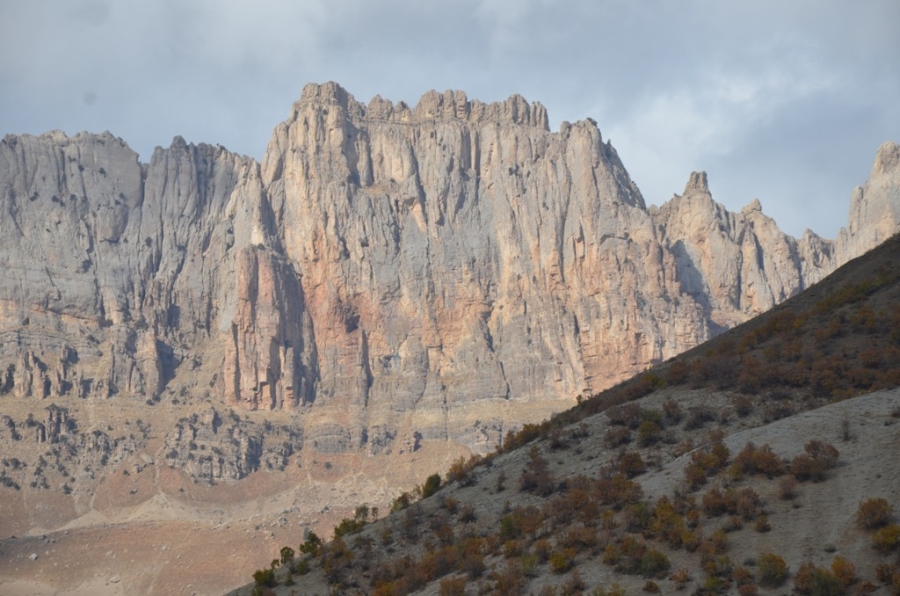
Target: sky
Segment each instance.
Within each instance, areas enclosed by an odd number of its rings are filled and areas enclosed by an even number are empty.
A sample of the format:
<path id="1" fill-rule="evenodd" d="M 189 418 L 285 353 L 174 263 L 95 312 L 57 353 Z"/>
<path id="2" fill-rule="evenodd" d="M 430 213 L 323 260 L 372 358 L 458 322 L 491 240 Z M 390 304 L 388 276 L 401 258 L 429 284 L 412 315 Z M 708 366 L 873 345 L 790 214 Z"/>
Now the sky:
<path id="1" fill-rule="evenodd" d="M 691 171 L 707 171 L 713 198 L 736 211 L 756 198 L 785 231 L 799 237 L 807 227 L 830 239 L 846 221 L 851 191 L 865 182 L 880 143 L 900 138 L 900 0 L 891 0 L 343 0 L 0 0 L 0 134 L 39 134 L 48 130 L 113 132 L 148 161 L 155 146 L 168 146 L 177 134 L 194 143 L 212 143 L 261 160 L 273 128 L 286 117 L 307 82 L 337 81 L 363 103 L 376 95 L 414 105 L 427 90 L 461 89 L 472 99 L 497 102 L 517 93 L 546 105 L 554 131 L 561 122 L 593 118 L 617 151 L 648 204 L 660 204 L 683 190 Z"/>

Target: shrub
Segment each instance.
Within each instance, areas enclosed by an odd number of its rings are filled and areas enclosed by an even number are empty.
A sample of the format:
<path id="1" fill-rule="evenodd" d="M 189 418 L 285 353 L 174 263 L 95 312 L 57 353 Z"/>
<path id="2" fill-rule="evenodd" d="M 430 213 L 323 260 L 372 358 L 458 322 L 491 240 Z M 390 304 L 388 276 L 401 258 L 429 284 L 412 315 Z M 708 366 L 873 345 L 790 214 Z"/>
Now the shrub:
<path id="1" fill-rule="evenodd" d="M 550 555 L 549 560 L 552 571 L 557 574 L 562 574 L 570 570 L 573 564 L 573 553 L 567 549 L 560 551 L 555 551 Z"/>
<path id="2" fill-rule="evenodd" d="M 757 596 L 758 592 L 758 587 L 753 583 L 747 583 L 739 586 L 738 591 L 739 596 Z"/>
<path id="3" fill-rule="evenodd" d="M 314 532 L 310 532 L 307 537 L 304 543 L 299 546 L 300 552 L 315 557 L 318 555 L 322 546 L 322 541 Z"/>
<path id="4" fill-rule="evenodd" d="M 742 474 L 763 474 L 769 477 L 777 476 L 782 474 L 786 471 L 786 467 L 782 459 L 772 452 L 771 447 L 767 444 L 758 448 L 750 441 L 744 448 L 735 458 L 735 465 L 738 471 Z"/>
<path id="5" fill-rule="evenodd" d="M 671 364 L 665 374 L 665 381 L 672 385 L 679 385 L 687 382 L 690 370 L 688 364 L 680 360 L 678 360 Z"/>
<path id="6" fill-rule="evenodd" d="M 594 588 L 591 592 L 591 596 L 626 596 L 627 592 L 618 583 L 614 583 L 608 590 L 598 586 Z"/>
<path id="7" fill-rule="evenodd" d="M 525 553 L 520 557 L 520 562 L 523 574 L 528 577 L 536 577 L 538 574 L 539 561 L 537 555 L 532 553 Z"/>
<path id="8" fill-rule="evenodd" d="M 529 453 L 529 461 L 526 465 L 520 478 L 520 489 L 525 492 L 533 492 L 541 496 L 548 496 L 554 492 L 554 481 L 549 471 L 549 465 L 546 459 L 541 456 L 536 446 L 533 446 Z"/>
<path id="9" fill-rule="evenodd" d="M 647 580 L 642 589 L 644 592 L 653 593 L 660 593 L 660 589 L 657 583 L 651 580 Z"/>
<path id="10" fill-rule="evenodd" d="M 446 578 L 440 581 L 439 594 L 441 596 L 465 596 L 465 587 L 467 582 L 465 577 L 456 577 L 454 578 Z"/>
<path id="11" fill-rule="evenodd" d="M 636 429 L 641 421 L 641 409 L 637 404 L 631 403 L 610 407 L 606 412 L 611 424 L 618 426 L 625 426 L 632 429 Z"/>
<path id="12" fill-rule="evenodd" d="M 623 556 L 622 550 L 615 545 L 609 544 L 604 549 L 601 559 L 603 563 L 614 566 L 619 564 Z"/>
<path id="13" fill-rule="evenodd" d="M 804 595 L 817 596 L 841 596 L 843 590 L 839 582 L 833 573 L 827 569 L 820 568 L 809 562 L 801 564 L 793 580 L 797 592 Z"/>
<path id="14" fill-rule="evenodd" d="M 812 440 L 805 445 L 806 454 L 801 454 L 795 457 L 791 464 L 791 473 L 799 480 L 812 480 L 816 482 L 824 480 L 827 471 L 835 466 L 839 455 L 838 450 L 831 445 L 817 440 Z"/>
<path id="15" fill-rule="evenodd" d="M 737 584 L 742 585 L 752 583 L 754 579 L 754 575 L 750 570 L 743 566 L 739 566 L 733 570 L 732 577 Z"/>
<path id="16" fill-rule="evenodd" d="M 261 569 L 253 572 L 253 579 L 257 586 L 263 586 L 272 587 L 277 584 L 275 577 L 274 569 Z"/>
<path id="17" fill-rule="evenodd" d="M 632 478 L 645 472 L 646 470 L 646 466 L 640 454 L 640 453 L 635 452 L 625 453 L 619 461 L 619 471 L 628 478 Z"/>
<path id="18" fill-rule="evenodd" d="M 740 395 L 742 396 L 735 397 L 733 401 L 733 405 L 738 416 L 744 418 L 753 412 L 753 400 L 750 396 Z"/>
<path id="19" fill-rule="evenodd" d="M 827 468 L 823 462 L 815 459 L 806 454 L 799 454 L 791 461 L 791 472 L 799 481 L 812 480 L 816 482 L 824 480 Z"/>
<path id="20" fill-rule="evenodd" d="M 792 476 L 786 476 L 779 481 L 779 495 L 782 500 L 793 500 L 797 495 L 797 480 Z"/>
<path id="21" fill-rule="evenodd" d="M 334 535 L 339 537 L 356 533 L 362 530 L 366 524 L 362 520 L 345 518 L 341 522 L 339 525 L 334 527 Z"/>
<path id="22" fill-rule="evenodd" d="M 618 474 L 611 478 L 599 478 L 595 484 L 595 491 L 597 497 L 603 505 L 612 506 L 618 509 L 628 503 L 637 502 L 641 497 L 643 493 L 641 485 L 627 478 L 623 474 Z"/>
<path id="23" fill-rule="evenodd" d="M 559 544 L 565 548 L 571 548 L 579 551 L 595 547 L 597 543 L 597 538 L 596 531 L 591 528 L 583 526 L 576 526 L 568 529 L 559 540 Z"/>
<path id="24" fill-rule="evenodd" d="M 707 516 L 716 517 L 729 513 L 735 513 L 737 504 L 735 492 L 732 488 L 724 491 L 717 487 L 713 487 L 706 492 L 702 498 L 702 503 L 704 512 Z"/>
<path id="25" fill-rule="evenodd" d="M 549 558 L 552 548 L 550 542 L 546 539 L 538 539 L 533 546 L 534 553 L 541 563 L 546 562 Z"/>
<path id="26" fill-rule="evenodd" d="M 649 420 L 645 420 L 640 425 L 638 429 L 638 439 L 641 446 L 648 446 L 654 444 L 659 441 L 662 431 L 662 430 L 658 423 Z"/>
<path id="27" fill-rule="evenodd" d="M 893 508 L 889 502 L 883 498 L 870 498 L 860 503 L 857 512 L 857 523 L 861 528 L 869 530 L 877 529 L 887 524 L 891 519 L 893 512 Z"/>
<path id="28" fill-rule="evenodd" d="M 831 571 L 842 589 L 846 589 L 851 585 L 856 582 L 856 566 L 851 562 L 839 556 L 834 556 L 831 566 Z"/>
<path id="29" fill-rule="evenodd" d="M 686 587 L 691 578 L 689 570 L 686 568 L 681 568 L 670 576 L 669 579 L 675 583 L 677 589 L 681 590 Z"/>
<path id="30" fill-rule="evenodd" d="M 900 543 L 900 524 L 892 523 L 875 531 L 872 536 L 874 546 L 881 551 L 886 552 L 896 549 Z"/>
<path id="31" fill-rule="evenodd" d="M 579 571 L 577 569 L 572 572 L 569 578 L 562 587 L 561 593 L 564 595 L 582 595 L 586 585 Z"/>
<path id="32" fill-rule="evenodd" d="M 824 461 L 829 469 L 835 466 L 840 453 L 833 445 L 817 440 L 812 440 L 805 445 L 804 449 L 812 458 Z"/>
<path id="33" fill-rule="evenodd" d="M 514 595 L 521 594 L 524 587 L 524 580 L 522 572 L 517 561 L 508 561 L 505 568 L 502 572 L 495 572 L 490 576 L 495 580 L 494 591 L 493 593 L 499 596 Z"/>
<path id="34" fill-rule="evenodd" d="M 892 576 L 894 572 L 894 568 L 890 565 L 886 563 L 881 563 L 876 566 L 875 571 L 877 580 L 884 584 L 891 584 Z"/>
<path id="35" fill-rule="evenodd" d="M 435 473 L 428 477 L 422 487 L 422 497 L 427 498 L 437 493 L 441 486 L 441 478 L 439 474 Z"/>
<path id="36" fill-rule="evenodd" d="M 682 410 L 678 402 L 670 399 L 662 404 L 663 412 L 663 419 L 667 425 L 671 425 L 676 424 L 682 420 L 683 416 Z"/>
<path id="37" fill-rule="evenodd" d="M 767 516 L 763 514 L 758 517 L 755 522 L 754 527 L 757 532 L 763 533 L 767 532 L 771 530 L 771 526 Z"/>
<path id="38" fill-rule="evenodd" d="M 715 420 L 716 418 L 715 412 L 710 408 L 703 406 L 699 406 L 690 408 L 685 426 L 685 430 L 696 430 L 703 427 L 708 422 Z"/>
<path id="39" fill-rule="evenodd" d="M 667 556 L 663 553 L 655 549 L 648 549 L 641 558 L 640 569 L 641 573 L 644 577 L 663 578 L 670 568 L 670 562 Z"/>
<path id="40" fill-rule="evenodd" d="M 772 553 L 762 553 L 756 560 L 758 583 L 764 587 L 778 587 L 782 585 L 787 578 L 788 572 L 787 566 L 783 558 Z"/>
<path id="41" fill-rule="evenodd" d="M 762 501 L 756 491 L 749 487 L 746 487 L 737 492 L 736 505 L 736 512 L 746 521 L 752 521 L 763 513 L 763 506 Z"/>
<path id="42" fill-rule="evenodd" d="M 452 463 L 447 473 L 447 482 L 458 482 L 462 487 L 471 484 L 470 477 L 471 466 L 466 464 L 465 459 L 461 456 Z"/>
<path id="43" fill-rule="evenodd" d="M 630 443 L 632 432 L 627 428 L 620 427 L 609 429 L 604 436 L 604 443 L 607 448 L 612 449 Z"/>

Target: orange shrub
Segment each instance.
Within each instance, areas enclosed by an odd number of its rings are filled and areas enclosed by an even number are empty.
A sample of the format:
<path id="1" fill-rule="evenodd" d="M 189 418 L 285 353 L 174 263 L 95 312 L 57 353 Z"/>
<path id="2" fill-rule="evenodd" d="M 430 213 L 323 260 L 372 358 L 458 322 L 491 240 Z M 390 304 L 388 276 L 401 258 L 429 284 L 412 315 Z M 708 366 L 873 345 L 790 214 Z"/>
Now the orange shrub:
<path id="1" fill-rule="evenodd" d="M 736 512 L 736 495 L 734 489 L 730 489 L 723 491 L 718 487 L 713 487 L 706 492 L 702 498 L 702 502 L 704 513 L 711 517 L 717 517 L 726 514 Z"/>
<path id="2" fill-rule="evenodd" d="M 597 496 L 603 505 L 612 506 L 618 509 L 626 504 L 638 501 L 641 497 L 643 493 L 641 485 L 635 482 L 630 480 L 621 474 L 618 474 L 611 478 L 601 478 L 596 481 L 595 490 Z"/>
<path id="3" fill-rule="evenodd" d="M 830 570 L 817 567 L 812 562 L 806 562 L 801 564 L 793 579 L 796 591 L 801 594 L 817 596 L 821 595 L 825 596 L 841 594 L 843 591 L 840 584 L 835 576 Z"/>
<path id="4" fill-rule="evenodd" d="M 749 487 L 746 487 L 737 492 L 736 505 L 736 513 L 742 517 L 746 521 L 751 521 L 763 513 L 763 506 L 762 501 L 756 491 Z"/>
<path id="5" fill-rule="evenodd" d="M 741 566 L 733 569 L 732 577 L 737 584 L 742 585 L 750 583 L 754 581 L 754 576 L 752 572 L 745 567 Z"/>
<path id="6" fill-rule="evenodd" d="M 845 589 L 856 582 L 856 566 L 851 562 L 839 556 L 834 556 L 831 566 L 831 570 L 841 588 Z"/>
<path id="7" fill-rule="evenodd" d="M 564 550 L 551 553 L 549 560 L 552 571 L 557 574 L 561 574 L 566 572 L 573 567 L 575 552 L 569 549 L 564 549 Z"/>
<path id="8" fill-rule="evenodd" d="M 678 590 L 685 588 L 687 584 L 691 578 L 689 570 L 686 568 L 681 568 L 670 576 L 669 579 L 675 583 Z"/>
<path id="9" fill-rule="evenodd" d="M 465 591 L 466 581 L 465 577 L 458 577 L 454 578 L 448 578 L 441 580 L 439 590 L 439 596 L 465 596 Z"/>
<path id="10" fill-rule="evenodd" d="M 645 472 L 646 470 L 646 466 L 640 454 L 636 452 L 626 452 L 619 461 L 619 471 L 628 478 L 632 478 Z"/>
<path id="11" fill-rule="evenodd" d="M 824 480 L 826 472 L 828 468 L 824 461 L 813 458 L 806 454 L 799 454 L 791 461 L 791 472 L 799 481 L 811 480 L 818 482 Z"/>
<path id="12" fill-rule="evenodd" d="M 779 495 L 782 500 L 793 500 L 797 495 L 797 480 L 792 476 L 786 476 L 779 481 Z"/>
<path id="13" fill-rule="evenodd" d="M 786 466 L 782 459 L 772 452 L 771 447 L 767 444 L 758 448 L 750 441 L 741 452 L 735 457 L 735 465 L 742 474 L 763 474 L 769 477 L 777 476 L 783 474 L 786 470 Z"/>
<path id="14" fill-rule="evenodd" d="M 893 512 L 893 507 L 885 498 L 870 498 L 860 503 L 857 512 L 857 524 L 864 529 L 871 530 L 879 528 L 887 524 L 891 519 Z"/>
<path id="15" fill-rule="evenodd" d="M 632 432 L 628 428 L 620 427 L 614 428 L 607 431 L 604 436 L 604 443 L 607 448 L 612 449 L 630 443 Z"/>
<path id="16" fill-rule="evenodd" d="M 900 524 L 892 523 L 873 532 L 872 538 L 875 547 L 879 550 L 885 552 L 891 551 L 900 546 Z"/>

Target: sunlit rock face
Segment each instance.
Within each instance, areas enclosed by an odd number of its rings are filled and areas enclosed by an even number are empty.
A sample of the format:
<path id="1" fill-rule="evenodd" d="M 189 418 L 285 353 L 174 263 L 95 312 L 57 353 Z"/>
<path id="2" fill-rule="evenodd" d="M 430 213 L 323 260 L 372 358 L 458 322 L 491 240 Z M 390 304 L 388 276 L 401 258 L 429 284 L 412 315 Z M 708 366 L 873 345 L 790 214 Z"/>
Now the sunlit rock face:
<path id="1" fill-rule="evenodd" d="M 683 194 L 649 210 L 613 148 L 589 119 L 550 132 L 545 108 L 516 96 L 496 104 L 468 100 L 462 92 L 427 93 L 415 107 L 376 98 L 364 106 L 335 83 L 307 86 L 286 121 L 277 126 L 261 164 L 218 147 L 188 145 L 179 137 L 144 165 L 124 142 L 108 134 L 8 136 L 0 144 L 0 390 L 23 396 L 97 399 L 115 396 L 151 399 L 166 392 L 223 402 L 237 408 L 295 410 L 307 445 L 325 452 L 414 450 L 420 440 L 452 440 L 482 452 L 493 447 L 504 429 L 548 414 L 697 344 L 793 295 L 896 231 L 900 212 L 898 146 L 882 146 L 868 184 L 854 194 L 849 225 L 835 244 L 809 233 L 799 240 L 786 236 L 755 202 L 734 214 L 712 200 L 704 173 L 692 173 Z"/>

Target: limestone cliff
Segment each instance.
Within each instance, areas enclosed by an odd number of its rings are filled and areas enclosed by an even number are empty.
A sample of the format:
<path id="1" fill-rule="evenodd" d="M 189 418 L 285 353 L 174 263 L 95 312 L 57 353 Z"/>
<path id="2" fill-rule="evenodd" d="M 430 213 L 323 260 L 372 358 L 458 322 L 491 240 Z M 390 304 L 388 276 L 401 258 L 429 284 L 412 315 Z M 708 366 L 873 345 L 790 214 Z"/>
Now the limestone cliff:
<path id="1" fill-rule="evenodd" d="M 468 100 L 462 92 L 427 93 L 415 108 L 376 98 L 365 106 L 334 83 L 307 86 L 286 121 L 276 127 L 262 164 L 217 147 L 175 141 L 142 165 L 123 141 L 107 134 L 8 136 L 0 144 L 0 356 L 0 391 L 39 397 L 119 398 L 208 397 L 243 409 L 293 409 L 306 444 L 324 452 L 414 450 L 421 440 L 453 440 L 478 450 L 491 449 L 505 427 L 540 417 L 686 349 L 786 299 L 898 228 L 898 145 L 882 146 L 870 182 L 854 196 L 849 227 L 834 245 L 808 232 L 801 240 L 788 237 L 753 203 L 736 215 L 712 200 L 703 174 L 693 174 L 683 194 L 659 208 L 648 208 L 613 148 L 591 121 L 565 124 L 551 133 L 545 108 L 516 96 L 494 105 Z"/>
<path id="2" fill-rule="evenodd" d="M 768 309 L 821 279 L 835 267 L 832 244 L 808 231 L 802 239 L 797 240 L 780 231 L 775 221 L 763 214 L 760 202 L 756 199 L 738 213 L 731 213 L 713 200 L 708 188 L 706 173 L 692 173 L 683 195 L 675 197 L 653 213 L 658 233 L 666 247 L 674 256 L 681 290 L 703 306 L 705 315 L 715 330 L 724 330 Z"/>
<path id="3" fill-rule="evenodd" d="M 900 145 L 894 142 L 885 142 L 877 151 L 875 162 L 865 185 L 854 190 L 851 198 L 848 227 L 841 229 L 837 241 L 837 253 L 840 261 L 844 262 L 862 254 L 880 244 L 900 229 Z"/>

